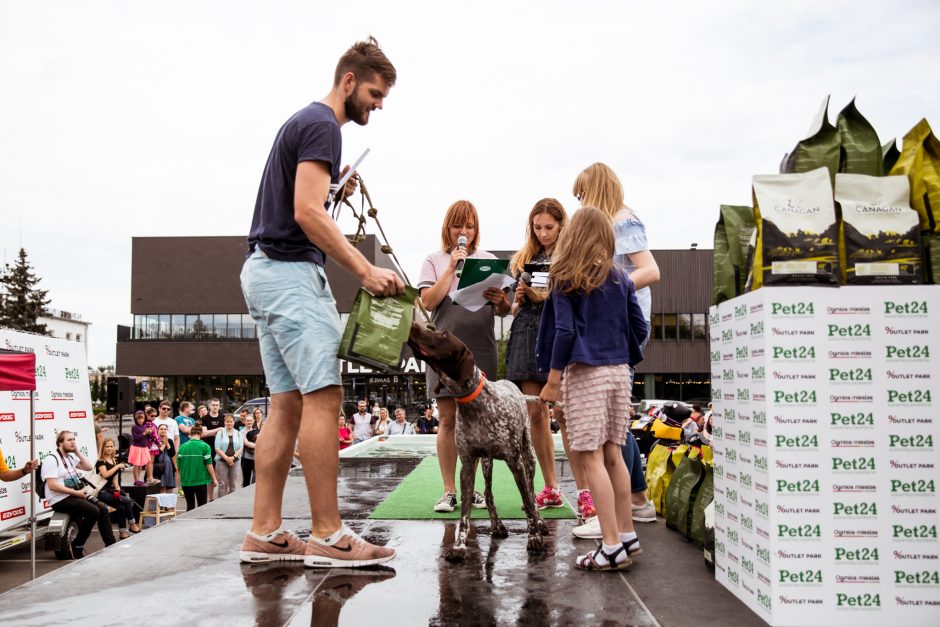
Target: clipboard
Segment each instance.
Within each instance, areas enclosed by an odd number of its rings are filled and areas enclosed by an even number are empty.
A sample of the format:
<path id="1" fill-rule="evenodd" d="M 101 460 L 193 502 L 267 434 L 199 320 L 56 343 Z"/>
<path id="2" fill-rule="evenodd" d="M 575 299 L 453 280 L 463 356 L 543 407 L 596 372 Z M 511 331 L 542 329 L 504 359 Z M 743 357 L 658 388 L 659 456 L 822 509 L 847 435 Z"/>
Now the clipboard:
<path id="1" fill-rule="evenodd" d="M 541 263 L 528 263 L 524 265 L 523 270 L 531 275 L 531 286 L 535 288 L 544 288 L 548 286 L 549 280 L 550 262 L 545 262 Z"/>
<path id="2" fill-rule="evenodd" d="M 334 198 L 337 191 L 343 189 L 351 176 L 355 173 L 370 151 L 370 148 L 366 148 L 360 156 L 341 178 L 335 186 L 331 184 L 330 189 L 331 200 Z"/>
<path id="3" fill-rule="evenodd" d="M 510 260 L 500 259 L 489 259 L 467 258 L 465 260 L 463 270 L 458 284 L 457 289 L 460 290 L 485 280 L 489 276 L 493 274 L 505 274 Z"/>

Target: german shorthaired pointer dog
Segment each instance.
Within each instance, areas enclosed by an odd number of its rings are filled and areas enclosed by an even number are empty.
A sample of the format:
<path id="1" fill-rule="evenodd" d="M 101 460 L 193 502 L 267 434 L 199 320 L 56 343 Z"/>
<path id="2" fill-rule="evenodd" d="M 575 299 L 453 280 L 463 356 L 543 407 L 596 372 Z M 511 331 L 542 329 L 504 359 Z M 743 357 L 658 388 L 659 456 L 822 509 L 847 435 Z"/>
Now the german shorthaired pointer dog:
<path id="1" fill-rule="evenodd" d="M 457 409 L 455 430 L 457 450 L 462 464 L 460 479 L 461 515 L 457 537 L 445 557 L 451 561 L 461 561 L 465 554 L 474 484 L 476 461 L 481 458 L 485 485 L 485 500 L 491 523 L 491 535 L 495 538 L 508 537 L 508 532 L 496 512 L 491 489 L 493 458 L 505 461 L 513 476 L 521 496 L 528 524 L 527 551 L 536 553 L 544 550 L 542 535 L 550 533 L 536 507 L 533 487 L 535 459 L 530 437 L 526 399 L 515 385 L 507 381 L 489 382 L 475 364 L 472 353 L 458 338 L 447 332 L 431 331 L 415 321 L 412 325 L 408 344 L 414 353 L 438 374 L 441 383 L 456 396 Z"/>

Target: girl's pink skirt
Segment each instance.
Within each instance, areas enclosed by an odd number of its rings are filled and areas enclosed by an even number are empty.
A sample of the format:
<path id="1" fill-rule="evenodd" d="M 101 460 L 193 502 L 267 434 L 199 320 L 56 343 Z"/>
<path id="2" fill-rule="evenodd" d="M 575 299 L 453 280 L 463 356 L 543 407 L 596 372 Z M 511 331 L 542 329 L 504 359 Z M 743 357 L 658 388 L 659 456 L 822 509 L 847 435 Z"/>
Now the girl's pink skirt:
<path id="1" fill-rule="evenodd" d="M 565 367 L 562 383 L 562 390 L 565 418 L 570 448 L 577 451 L 595 451 L 609 441 L 619 445 L 624 444 L 630 403 L 631 377 L 629 365 L 593 366 L 575 363 Z"/>
<path id="2" fill-rule="evenodd" d="M 129 450 L 128 460 L 131 465 L 136 466 L 146 466 L 152 459 L 148 448 L 144 447 L 134 446 L 132 445 Z"/>

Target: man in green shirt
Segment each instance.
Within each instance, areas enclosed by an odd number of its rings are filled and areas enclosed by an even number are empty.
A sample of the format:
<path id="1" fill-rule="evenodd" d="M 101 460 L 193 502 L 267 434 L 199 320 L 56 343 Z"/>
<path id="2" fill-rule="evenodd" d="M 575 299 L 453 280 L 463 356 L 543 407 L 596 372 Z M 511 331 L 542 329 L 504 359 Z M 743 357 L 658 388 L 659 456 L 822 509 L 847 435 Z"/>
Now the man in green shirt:
<path id="1" fill-rule="evenodd" d="M 176 459 L 180 475 L 180 481 L 185 497 L 188 511 L 207 503 L 207 486 L 212 484 L 213 488 L 218 485 L 213 465 L 211 446 L 201 441 L 202 427 L 198 424 L 191 427 L 188 440 L 180 446 Z"/>

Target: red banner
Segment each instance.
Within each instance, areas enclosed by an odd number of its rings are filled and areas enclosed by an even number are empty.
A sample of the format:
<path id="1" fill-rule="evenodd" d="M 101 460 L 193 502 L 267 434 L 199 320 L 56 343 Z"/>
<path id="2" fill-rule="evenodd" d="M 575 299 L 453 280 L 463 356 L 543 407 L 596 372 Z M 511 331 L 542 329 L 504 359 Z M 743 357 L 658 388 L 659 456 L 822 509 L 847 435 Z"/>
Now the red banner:
<path id="1" fill-rule="evenodd" d="M 35 368 L 36 359 L 34 353 L 22 353 L 0 352 L 0 391 L 31 391 L 36 389 Z"/>

